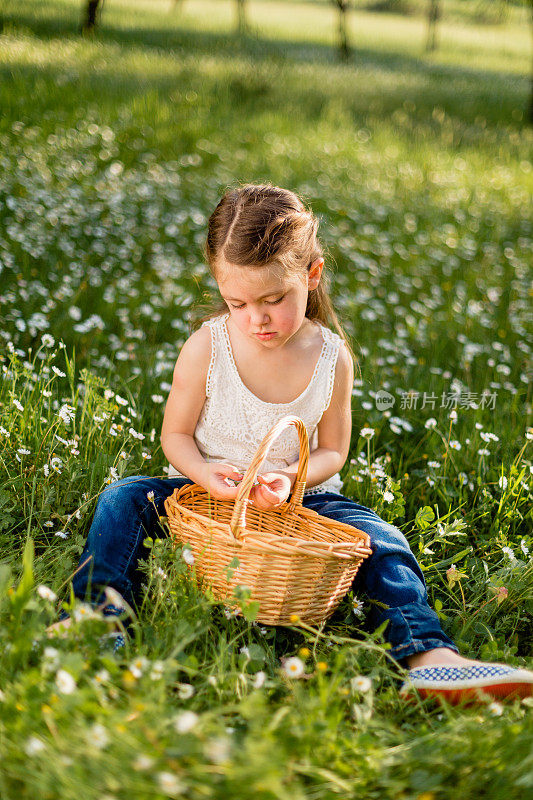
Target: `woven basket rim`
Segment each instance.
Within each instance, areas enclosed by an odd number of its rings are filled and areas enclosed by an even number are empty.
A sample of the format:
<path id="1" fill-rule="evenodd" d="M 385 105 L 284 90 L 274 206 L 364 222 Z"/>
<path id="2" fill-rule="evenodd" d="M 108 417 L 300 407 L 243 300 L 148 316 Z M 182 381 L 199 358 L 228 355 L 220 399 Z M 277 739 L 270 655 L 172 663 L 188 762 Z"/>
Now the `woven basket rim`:
<path id="1" fill-rule="evenodd" d="M 192 493 L 206 497 L 210 497 L 209 493 L 200 485 L 191 483 L 177 489 L 164 501 L 168 512 L 173 511 L 175 515 L 192 518 L 202 530 L 195 531 L 196 535 L 202 533 L 209 534 L 214 538 L 223 538 L 225 543 L 251 552 L 279 554 L 283 551 L 294 556 L 298 551 L 303 556 L 309 556 L 349 560 L 372 554 L 369 535 L 353 526 L 322 516 L 312 509 L 299 506 L 290 515 L 302 518 L 313 518 L 314 523 L 321 525 L 327 534 L 346 535 L 346 539 L 341 538 L 328 542 L 321 540 L 246 528 L 241 539 L 236 539 L 231 531 L 229 522 L 224 522 L 196 511 L 179 502 L 178 496 Z M 261 512 L 265 514 L 275 514 L 284 513 L 289 506 L 287 501 L 276 510 Z M 232 503 L 232 501 L 222 501 L 211 498 L 214 503 Z"/>

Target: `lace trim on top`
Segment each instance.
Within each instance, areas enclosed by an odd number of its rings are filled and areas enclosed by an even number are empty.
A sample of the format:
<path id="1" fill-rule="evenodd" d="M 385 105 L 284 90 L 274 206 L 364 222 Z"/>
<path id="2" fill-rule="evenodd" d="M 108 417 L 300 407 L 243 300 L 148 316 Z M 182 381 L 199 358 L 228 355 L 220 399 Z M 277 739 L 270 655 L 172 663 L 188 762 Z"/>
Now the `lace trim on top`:
<path id="1" fill-rule="evenodd" d="M 212 390 L 212 377 L 216 356 L 216 348 L 214 339 L 214 324 L 219 323 L 225 349 L 237 381 L 241 388 L 256 401 L 266 406 L 281 408 L 286 408 L 300 401 L 315 383 L 323 360 L 328 349 L 328 344 L 336 345 L 335 336 L 326 326 L 319 323 L 323 340 L 322 348 L 317 360 L 312 377 L 303 391 L 294 400 L 283 403 L 275 403 L 263 400 L 253 393 L 244 383 L 239 372 L 235 361 L 226 322 L 230 315 L 227 313 L 217 318 L 204 322 L 211 328 L 212 346 L 212 352 L 206 380 L 206 397 L 210 397 Z M 328 386 L 325 410 L 329 407 L 333 390 L 336 366 L 336 361 L 330 360 L 328 375 Z"/>
<path id="2" fill-rule="evenodd" d="M 317 375 L 328 344 L 323 336 L 323 342 L 320 354 L 316 363 L 313 374 L 305 389 L 294 400 L 283 403 L 275 403 L 263 400 L 253 393 L 243 382 L 235 362 L 228 331 L 226 323 L 229 315 L 227 314 L 222 317 L 221 326 L 225 348 L 230 362 L 234 371 L 235 377 L 242 388 L 258 402 L 266 406 L 273 406 L 281 408 L 288 407 L 300 401 L 309 390 L 314 383 Z"/>
<path id="3" fill-rule="evenodd" d="M 211 328 L 211 357 L 206 379 L 206 399 L 196 427 L 194 437 L 199 450 L 206 460 L 234 463 L 240 469 L 246 469 L 257 448 L 258 444 L 281 415 L 293 413 L 303 419 L 308 432 L 310 451 L 318 447 L 317 434 L 318 423 L 331 401 L 334 384 L 336 365 L 341 338 L 327 327 L 319 323 L 323 340 L 322 348 L 310 380 L 298 397 L 286 403 L 274 403 L 260 399 L 242 381 L 234 357 L 226 324 L 228 312 L 203 322 Z M 295 429 L 289 428 L 273 444 L 262 466 L 262 471 L 281 469 L 298 458 L 298 439 Z M 305 490 L 305 495 L 328 491 L 340 493 L 342 489 L 341 476 L 337 473 L 320 484 Z M 169 477 L 182 475 L 170 464 Z"/>

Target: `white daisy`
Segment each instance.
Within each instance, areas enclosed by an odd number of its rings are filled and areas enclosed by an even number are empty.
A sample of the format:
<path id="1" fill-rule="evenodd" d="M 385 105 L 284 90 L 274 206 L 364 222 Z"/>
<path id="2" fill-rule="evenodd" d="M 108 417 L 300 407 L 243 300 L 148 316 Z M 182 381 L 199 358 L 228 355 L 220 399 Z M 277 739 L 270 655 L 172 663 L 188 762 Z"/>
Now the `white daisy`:
<path id="1" fill-rule="evenodd" d="M 42 584 L 37 587 L 37 592 L 40 597 L 51 602 L 55 602 L 57 598 L 56 593 L 47 586 Z"/>
<path id="2" fill-rule="evenodd" d="M 182 734 L 190 732 L 198 723 L 199 717 L 196 713 L 190 710 L 186 710 L 177 715 L 174 720 L 174 728 L 178 733 Z"/>
<path id="3" fill-rule="evenodd" d="M 73 615 L 76 622 L 79 622 L 91 619 L 96 619 L 100 617 L 100 613 L 89 604 L 84 602 L 80 602 L 74 610 Z"/>
<path id="4" fill-rule="evenodd" d="M 186 790 L 186 786 L 178 776 L 166 771 L 157 773 L 157 780 L 162 791 L 167 795 L 174 797 L 183 794 Z"/>
<path id="5" fill-rule="evenodd" d="M 372 687 L 372 683 L 369 677 L 359 675 L 351 678 L 350 683 L 353 692 L 365 693 L 369 691 Z"/>
<path id="6" fill-rule="evenodd" d="M 131 672 L 135 678 L 140 678 L 150 663 L 146 657 L 140 656 L 131 662 L 129 668 Z"/>
<path id="7" fill-rule="evenodd" d="M 153 664 L 152 669 L 150 673 L 150 679 L 156 681 L 154 680 L 159 680 L 163 677 L 164 669 L 164 662 L 160 661 L 155 661 Z"/>
<path id="8" fill-rule="evenodd" d="M 305 670 L 305 666 L 303 662 L 300 658 L 295 656 L 283 660 L 282 670 L 284 674 L 288 677 L 293 678 L 299 678 L 303 675 Z"/>
<path id="9" fill-rule="evenodd" d="M 231 745 L 229 738 L 225 737 L 216 737 L 207 743 L 205 747 L 205 753 L 209 760 L 216 764 L 222 764 L 228 761 L 230 757 Z"/>
<path id="10" fill-rule="evenodd" d="M 195 693 L 195 689 L 191 684 L 185 683 L 178 683 L 177 685 L 178 693 L 178 697 L 182 700 L 186 700 L 191 698 Z"/>
<path id="11" fill-rule="evenodd" d="M 65 424 L 69 424 L 73 420 L 75 416 L 75 411 L 73 407 L 67 404 L 63 404 L 57 413 L 60 418 Z"/>
<path id="12" fill-rule="evenodd" d="M 133 768 L 137 771 L 144 771 L 149 769 L 153 766 L 155 762 L 153 758 L 145 754 L 139 754 L 136 758 L 133 763 Z"/>
<path id="13" fill-rule="evenodd" d="M 364 617 L 364 611 L 363 613 L 364 606 L 363 602 L 355 598 L 352 601 L 352 608 L 353 612 L 356 617 Z"/>
<path id="14" fill-rule="evenodd" d="M 98 749 L 104 749 L 109 744 L 110 738 L 107 730 L 101 723 L 95 723 L 87 732 L 87 741 Z"/>
<path id="15" fill-rule="evenodd" d="M 24 746 L 25 753 L 29 756 L 34 756 L 43 751 L 46 747 L 45 743 L 37 737 L 31 736 L 26 742 Z"/>
<path id="16" fill-rule="evenodd" d="M 50 334 L 46 333 L 41 337 L 41 341 L 44 347 L 51 348 L 54 346 L 55 342 L 54 338 L 50 335 Z"/>
<path id="17" fill-rule="evenodd" d="M 59 692 L 66 695 L 71 694 L 76 690 L 76 682 L 73 676 L 67 671 L 63 669 L 59 669 L 56 674 L 56 678 L 55 682 Z"/>
<path id="18" fill-rule="evenodd" d="M 258 689 L 262 687 L 264 685 L 266 678 L 266 674 L 264 671 L 260 671 L 255 674 L 255 675 L 253 683 L 253 687 Z"/>
<path id="19" fill-rule="evenodd" d="M 43 651 L 43 657 L 48 660 L 57 660 L 59 655 L 59 651 L 55 648 L 51 646 L 46 646 Z"/>

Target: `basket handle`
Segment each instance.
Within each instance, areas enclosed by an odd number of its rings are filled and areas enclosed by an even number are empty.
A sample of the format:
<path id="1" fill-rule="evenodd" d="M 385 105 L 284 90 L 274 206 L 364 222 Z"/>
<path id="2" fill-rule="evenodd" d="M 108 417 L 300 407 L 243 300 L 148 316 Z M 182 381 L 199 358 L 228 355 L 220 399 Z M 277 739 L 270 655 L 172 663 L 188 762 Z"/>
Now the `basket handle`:
<path id="1" fill-rule="evenodd" d="M 293 424 L 297 429 L 300 445 L 298 468 L 290 502 L 285 510 L 286 513 L 292 513 L 296 507 L 301 506 L 306 483 L 309 454 L 309 445 L 306 427 L 301 419 L 294 415 L 287 415 L 278 421 L 266 435 L 260 444 L 239 486 L 236 500 L 230 523 L 230 529 L 236 539 L 240 538 L 246 524 L 246 504 L 261 464 L 266 456 L 274 440 L 287 428 Z"/>

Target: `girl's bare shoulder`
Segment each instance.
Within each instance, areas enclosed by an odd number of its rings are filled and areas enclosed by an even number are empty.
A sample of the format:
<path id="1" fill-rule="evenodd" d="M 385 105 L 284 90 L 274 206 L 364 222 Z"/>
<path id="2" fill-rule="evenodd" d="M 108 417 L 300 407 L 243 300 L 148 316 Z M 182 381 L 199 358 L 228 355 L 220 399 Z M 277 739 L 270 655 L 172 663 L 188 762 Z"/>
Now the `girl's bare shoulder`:
<path id="1" fill-rule="evenodd" d="M 196 380 L 203 374 L 205 379 L 208 370 L 211 356 L 211 334 L 209 326 L 204 325 L 191 334 L 182 346 L 178 356 L 174 372 L 178 371 L 183 377 L 192 377 L 193 372 Z"/>
<path id="2" fill-rule="evenodd" d="M 206 395 L 206 382 L 211 353 L 210 330 L 205 326 L 196 331 L 186 340 L 181 349 L 174 368 L 172 384 L 165 409 L 161 437 L 163 443 L 168 434 L 181 433 L 193 435 Z"/>

